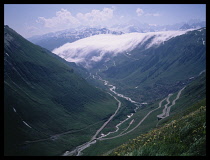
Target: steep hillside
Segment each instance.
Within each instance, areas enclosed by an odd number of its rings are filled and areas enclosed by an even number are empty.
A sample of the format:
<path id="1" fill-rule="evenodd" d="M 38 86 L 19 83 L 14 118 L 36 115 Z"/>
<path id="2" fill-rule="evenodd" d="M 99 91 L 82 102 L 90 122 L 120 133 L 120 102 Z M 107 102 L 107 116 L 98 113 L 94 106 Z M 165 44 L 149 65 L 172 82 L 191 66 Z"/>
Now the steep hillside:
<path id="1" fill-rule="evenodd" d="M 206 67 L 206 29 L 202 27 L 202 29 L 191 31 L 179 36 L 173 38 L 163 43 L 159 46 L 150 48 L 146 50 L 142 50 L 141 48 L 137 48 L 130 52 L 126 60 L 125 55 L 122 59 L 121 57 L 116 58 L 119 62 L 114 66 L 109 66 L 107 63 L 108 69 L 103 72 L 103 76 L 111 81 L 117 85 L 119 93 L 120 92 L 131 96 L 138 101 L 151 101 L 165 96 L 172 92 L 179 90 L 183 86 L 187 83 L 191 81 L 189 78 L 193 78 L 199 75 Z"/>
<path id="2" fill-rule="evenodd" d="M 148 154 L 147 150 L 139 150 L 137 151 L 143 155 L 180 155 L 185 153 L 190 155 L 194 154 L 200 155 L 204 155 L 205 149 L 205 136 L 199 128 L 203 125 L 206 120 L 205 116 L 205 112 L 199 113 L 198 117 L 193 112 L 201 107 L 206 105 L 206 76 L 204 72 L 203 74 L 195 79 L 188 85 L 184 89 L 181 93 L 180 98 L 176 100 L 176 103 L 171 107 L 170 111 L 169 116 L 159 121 L 157 116 L 161 114 L 164 110 L 166 103 L 168 106 L 172 105 L 174 100 L 178 96 L 177 92 L 172 95 L 169 99 L 169 104 L 167 98 L 168 96 L 153 103 L 141 108 L 134 114 L 130 120 L 119 127 L 119 131 L 103 139 L 98 143 L 92 146 L 84 151 L 84 155 L 90 156 L 93 155 L 109 155 L 112 151 L 112 155 L 137 155 L 136 153 L 132 153 L 132 151 L 139 148 L 149 139 L 149 147 L 151 147 L 151 154 Z M 189 137 L 182 143 L 177 142 L 175 138 L 181 139 L 177 135 L 182 128 L 185 136 Z M 180 130 L 173 130 L 170 123 L 175 120 L 175 123 L 187 115 L 192 113 L 189 117 L 191 118 L 180 121 L 180 126 L 178 122 L 175 128 Z M 154 141 L 151 141 L 154 136 L 154 132 L 158 131 L 162 133 L 160 139 L 156 139 L 159 145 L 153 145 Z M 194 153 L 187 152 L 190 146 L 189 144 L 194 144 L 189 151 L 195 150 L 197 151 Z M 190 141 L 193 139 L 197 139 L 202 137 L 201 141 Z M 170 124 L 169 130 L 164 124 Z M 171 143 L 165 143 L 164 137 L 165 135 L 166 141 Z M 193 130 L 199 131 L 197 135 L 195 131 Z M 123 133 L 124 135 L 121 136 L 120 137 L 120 133 Z M 171 148 L 174 144 L 175 149 Z M 158 152 L 159 147 L 162 151 Z M 194 114 L 196 118 L 193 118 L 193 114 Z M 140 137 L 137 142 L 137 137 Z M 162 131 L 162 125 L 164 129 Z M 171 150 L 167 150 L 168 147 Z M 181 138 L 183 139 L 183 134 Z M 198 150 L 198 154 L 196 153 Z M 118 148 L 116 147 L 121 146 Z"/>
<path id="3" fill-rule="evenodd" d="M 172 117 L 169 122 L 161 127 L 157 128 L 139 136 L 125 144 L 112 151 L 113 152 L 108 155 L 113 156 L 206 156 L 206 105 L 205 99 L 188 108 L 189 109 L 182 113 L 182 116 L 177 116 Z"/>
<path id="4" fill-rule="evenodd" d="M 131 97 L 135 100 L 141 102 L 151 102 L 160 98 L 166 97 L 169 93 L 178 91 L 183 86 L 191 81 L 189 78 L 196 76 L 206 68 L 206 28 L 202 28 L 197 30 L 175 31 L 156 32 L 144 33 L 131 33 L 119 35 L 98 35 L 82 39 L 72 43 L 68 43 L 54 50 L 52 52 L 71 62 L 74 62 L 87 68 L 94 76 L 99 75 L 104 79 L 108 80 L 117 87 L 117 91 Z"/>
<path id="5" fill-rule="evenodd" d="M 100 66 L 106 65 L 106 62 L 113 61 L 112 59 L 121 55 L 127 54 L 131 51 L 137 47 L 142 49 L 146 49 L 150 48 L 154 46 L 158 46 L 165 41 L 182 34 L 186 33 L 188 31 L 166 31 L 164 32 L 159 32 L 137 33 L 130 33 L 118 35 L 108 34 L 104 34 L 96 35 L 89 37 L 81 39 L 72 43 L 67 43 L 60 47 L 53 50 L 52 52 L 58 55 L 68 61 L 77 63 L 77 64 L 81 65 L 86 68 L 90 69 L 94 68 L 95 69 L 100 69 Z"/>
<path id="6" fill-rule="evenodd" d="M 93 135 L 107 117 L 115 111 L 117 107 L 117 103 L 115 99 L 108 94 L 90 85 L 81 77 L 74 73 L 74 70 L 71 68 L 58 57 L 45 49 L 35 45 L 25 39 L 13 30 L 7 26 L 4 26 L 4 136 L 4 155 L 57 155 L 82 143 L 90 139 L 91 135 Z M 66 134 L 64 137 L 60 136 L 65 132 Z M 70 135 L 66 133 L 72 131 Z M 78 132 L 82 129 L 82 133 Z"/>

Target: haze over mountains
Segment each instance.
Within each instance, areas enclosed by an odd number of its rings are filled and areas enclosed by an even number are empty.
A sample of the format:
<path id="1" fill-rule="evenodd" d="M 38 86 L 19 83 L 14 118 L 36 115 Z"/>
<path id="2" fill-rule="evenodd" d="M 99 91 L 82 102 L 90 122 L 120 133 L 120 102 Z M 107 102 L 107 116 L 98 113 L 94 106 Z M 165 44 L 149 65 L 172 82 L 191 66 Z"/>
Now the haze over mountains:
<path id="1" fill-rule="evenodd" d="M 125 33 L 138 32 L 142 33 L 149 32 L 165 31 L 174 30 L 178 30 L 182 29 L 182 26 L 187 24 L 188 26 L 189 24 L 189 28 L 184 28 L 187 29 L 193 28 L 196 29 L 201 28 L 206 26 L 206 22 L 198 19 L 192 19 L 186 22 L 177 23 L 170 25 L 160 25 L 152 24 L 142 23 L 136 19 L 134 20 L 130 19 L 128 22 L 115 25 L 111 27 L 110 28 L 110 29 L 115 30 L 121 31 Z"/>
<path id="2" fill-rule="evenodd" d="M 78 27 L 80 28 L 71 29 L 57 32 L 53 33 L 49 33 L 44 35 L 39 36 L 35 36 L 27 39 L 34 43 L 39 45 L 47 49 L 52 50 L 55 48 L 59 47 L 64 44 L 68 42 L 73 42 L 80 39 L 94 35 L 103 34 L 122 34 L 122 32 L 111 31 L 111 30 L 104 28 L 98 28 L 82 27 Z"/>

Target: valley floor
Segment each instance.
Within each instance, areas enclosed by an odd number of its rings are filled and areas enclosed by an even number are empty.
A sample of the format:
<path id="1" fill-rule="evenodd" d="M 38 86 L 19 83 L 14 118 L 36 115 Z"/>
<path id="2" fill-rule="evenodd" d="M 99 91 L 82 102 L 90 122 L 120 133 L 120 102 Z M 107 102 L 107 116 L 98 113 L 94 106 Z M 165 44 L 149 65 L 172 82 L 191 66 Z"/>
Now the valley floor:
<path id="1" fill-rule="evenodd" d="M 158 117 L 158 114 L 157 117 L 162 119 L 168 117 L 170 112 L 170 108 L 174 105 L 175 105 L 181 94 L 185 87 L 178 92 L 178 93 L 176 97 L 173 101 L 171 105 L 169 107 L 168 104 L 170 103 L 169 99 L 172 94 L 169 94 L 168 97 L 160 101 L 158 107 L 148 112 L 141 120 L 136 126 L 131 129 L 130 128 L 134 121 L 134 119 L 132 119 L 132 120 L 126 128 L 120 133 L 118 133 L 119 129 L 118 126 L 122 124 L 122 121 L 120 124 L 116 125 L 116 131 L 110 132 L 106 134 L 102 134 L 101 137 L 96 138 L 97 136 L 110 121 L 111 121 L 118 111 L 121 105 L 121 103 L 117 98 L 113 96 L 118 102 L 118 107 L 114 114 L 100 127 L 90 141 L 85 143 L 84 144 L 77 147 L 72 151 L 67 151 L 62 155 L 66 156 L 71 155 L 76 155 L 78 156 L 82 154 L 81 151 L 82 151 L 94 144 L 97 143 L 98 140 L 101 141 L 112 139 L 114 139 L 125 135 L 128 134 L 133 131 L 142 124 L 149 115 L 153 112 L 163 107 L 162 105 L 163 101 L 167 101 L 168 102 L 163 110 L 163 115 L 164 113 L 165 117 Z M 111 91 L 117 95 L 119 95 L 113 90 L 113 85 L 109 85 L 111 87 L 110 90 Z M 117 133 L 117 135 L 115 136 L 110 137 L 113 133 Z M 134 115 L 133 114 L 126 119 L 126 120 L 130 118 Z M 108 82 L 106 81 L 105 80 L 105 84 L 108 85 Z M 128 130 L 129 129 L 131 130 Z"/>

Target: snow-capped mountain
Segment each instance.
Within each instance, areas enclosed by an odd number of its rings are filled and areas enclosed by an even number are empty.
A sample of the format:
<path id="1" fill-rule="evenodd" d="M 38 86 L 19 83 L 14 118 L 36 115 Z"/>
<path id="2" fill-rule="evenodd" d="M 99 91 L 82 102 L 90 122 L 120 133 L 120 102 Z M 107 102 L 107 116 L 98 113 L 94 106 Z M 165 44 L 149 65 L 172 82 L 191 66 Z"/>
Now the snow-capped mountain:
<path id="1" fill-rule="evenodd" d="M 186 23 L 181 27 L 180 26 L 180 30 L 193 29 L 200 29 L 198 28 L 206 27 L 206 22 L 204 21 L 201 22 L 191 23 L 190 24 Z"/>
<path id="2" fill-rule="evenodd" d="M 133 19 L 126 22 L 126 21 L 120 24 L 118 24 L 108 27 L 104 28 L 100 26 L 93 28 L 86 26 L 80 26 L 76 28 L 72 28 L 65 30 L 46 34 L 38 36 L 35 36 L 28 38 L 28 40 L 47 49 L 51 51 L 54 49 L 59 47 L 66 43 L 71 42 L 77 41 L 77 40 L 88 37 L 101 34 L 110 34 L 119 35 L 125 33 L 131 33 L 135 32 L 144 33 L 150 32 L 169 31 L 181 30 L 192 29 L 196 29 L 204 27 L 206 27 L 206 23 L 205 21 L 197 20 L 191 20 L 187 22 L 175 23 L 177 24 L 169 25 L 165 25 L 149 24 L 140 22 L 138 19 Z M 188 25 L 187 27 L 185 26 Z"/>
<path id="3" fill-rule="evenodd" d="M 101 61 L 104 61 L 104 59 L 109 59 L 119 54 L 124 54 L 129 52 L 137 47 L 145 50 L 151 47 L 158 46 L 168 40 L 172 38 L 186 33 L 188 31 L 165 31 L 161 32 L 157 32 L 137 33 L 138 32 L 132 33 L 128 33 L 120 35 L 108 34 L 102 34 L 89 37 L 81 39 L 72 43 L 67 43 L 60 47 L 53 50 L 52 52 L 58 55 L 68 61 L 77 63 L 82 65 L 87 68 L 90 68 L 95 64 Z"/>
<path id="4" fill-rule="evenodd" d="M 92 35 L 105 34 L 114 34 L 119 35 L 117 34 L 122 34 L 122 32 L 118 32 L 109 30 L 105 28 L 99 28 L 101 29 L 95 28 L 83 28 L 79 29 L 74 29 L 73 31 L 73 29 L 69 31 L 69 30 L 61 32 L 62 33 L 57 33 L 56 31 L 55 35 L 57 38 L 61 38 L 65 37 L 66 38 L 70 38 L 75 37 L 75 39 L 79 38 L 79 39 L 92 36 Z"/>
<path id="5" fill-rule="evenodd" d="M 196 19 L 194 20 L 190 20 L 187 22 L 182 22 L 174 24 L 168 25 L 161 25 L 153 24 L 141 23 L 139 20 L 135 19 L 136 20 L 132 19 L 134 20 L 128 20 L 130 21 L 119 24 L 115 25 L 112 25 L 114 26 L 107 28 L 111 30 L 116 30 L 121 31 L 125 33 L 138 32 L 142 33 L 151 32 L 167 31 L 174 30 L 179 30 L 194 29 L 198 29 L 204 27 L 206 27 L 206 23 L 207 22 Z M 190 25 L 187 27 L 186 29 L 186 25 Z"/>
<path id="6" fill-rule="evenodd" d="M 119 35 L 124 33 L 120 31 L 117 31 L 111 30 L 104 28 L 97 28 L 79 27 L 81 28 L 67 29 L 69 30 L 60 31 L 39 36 L 34 36 L 30 38 L 28 38 L 28 40 L 49 50 L 53 50 L 55 48 L 59 47 L 64 44 L 68 42 L 73 42 L 77 40 L 95 35 L 104 34 L 112 34 Z"/>

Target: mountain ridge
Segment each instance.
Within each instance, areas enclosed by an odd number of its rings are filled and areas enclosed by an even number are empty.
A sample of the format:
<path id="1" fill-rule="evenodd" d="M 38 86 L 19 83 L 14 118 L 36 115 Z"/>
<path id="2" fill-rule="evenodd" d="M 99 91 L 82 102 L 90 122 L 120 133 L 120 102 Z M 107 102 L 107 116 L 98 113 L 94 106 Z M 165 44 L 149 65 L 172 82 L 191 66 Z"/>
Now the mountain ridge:
<path id="1" fill-rule="evenodd" d="M 54 32 L 46 34 L 39 36 L 35 36 L 28 38 L 28 40 L 47 49 L 52 51 L 54 49 L 68 42 L 68 43 L 76 41 L 83 38 L 89 37 L 94 35 L 103 34 L 122 34 L 122 32 L 112 31 L 108 29 L 104 28 L 95 28 L 83 27 L 85 28 L 75 29 L 71 29 L 62 31 Z"/>
<path id="2" fill-rule="evenodd" d="M 95 28 L 87 26 L 81 26 L 76 28 L 72 28 L 55 32 L 47 33 L 48 34 L 34 36 L 27 38 L 28 40 L 45 48 L 52 51 L 54 49 L 68 42 L 73 42 L 80 39 L 94 35 L 101 34 L 120 34 L 136 32 L 142 33 L 151 32 L 170 31 L 181 30 L 179 29 L 185 24 L 186 24 L 190 25 L 188 29 L 194 29 L 199 28 L 206 27 L 206 21 L 196 20 L 191 20 L 187 22 L 175 23 L 177 24 L 169 25 L 161 25 L 141 23 L 139 20 L 136 19 L 132 20 L 128 21 L 130 22 L 125 22 L 121 24 L 117 24 L 109 27 L 104 27 L 96 26 Z M 182 30 L 185 30 L 186 28 L 181 29 Z"/>

